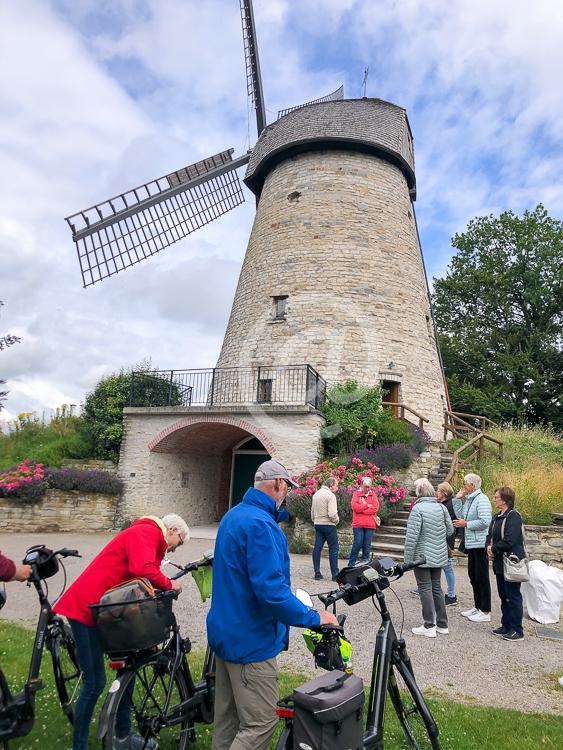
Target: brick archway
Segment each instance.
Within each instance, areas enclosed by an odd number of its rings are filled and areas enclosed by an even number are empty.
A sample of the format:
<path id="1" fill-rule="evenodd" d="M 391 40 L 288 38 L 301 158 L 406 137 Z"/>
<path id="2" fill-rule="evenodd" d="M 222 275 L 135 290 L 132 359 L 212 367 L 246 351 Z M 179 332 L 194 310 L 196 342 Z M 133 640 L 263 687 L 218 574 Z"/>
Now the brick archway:
<path id="1" fill-rule="evenodd" d="M 270 455 L 275 455 L 275 447 L 272 441 L 262 430 L 246 420 L 235 417 L 227 417 L 205 416 L 185 417 L 168 426 L 148 443 L 149 450 L 154 453 L 174 453 L 188 449 L 195 446 L 186 445 L 186 437 L 188 441 L 192 429 L 201 441 L 202 429 L 208 427 L 216 426 L 217 429 L 212 430 L 213 440 L 220 443 L 222 437 L 224 442 L 231 442 L 238 434 L 242 438 L 244 433 L 252 435 L 262 443 Z M 209 452 L 205 444 L 200 446 L 200 450 L 195 452 Z"/>

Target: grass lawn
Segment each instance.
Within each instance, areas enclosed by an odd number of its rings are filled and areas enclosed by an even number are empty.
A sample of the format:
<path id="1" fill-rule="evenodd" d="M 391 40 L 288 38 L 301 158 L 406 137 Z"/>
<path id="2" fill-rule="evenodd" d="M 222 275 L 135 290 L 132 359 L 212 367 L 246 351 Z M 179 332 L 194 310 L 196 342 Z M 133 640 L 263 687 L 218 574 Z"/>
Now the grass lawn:
<path id="1" fill-rule="evenodd" d="M 549 715 L 527 714 L 512 710 L 460 704 L 438 696 L 428 701 L 439 726 L 442 748 L 446 750 L 527 750 L 561 748 L 563 733 L 563 717 Z M 11 741 L 10 748 L 14 750 L 32 750 L 36 748 L 63 750 L 71 747 L 71 729 L 59 706 L 51 670 L 50 657 L 46 652 L 42 670 L 45 689 L 37 694 L 35 727 L 27 737 Z M 10 623 L 0 623 L 0 664 L 12 687 L 21 687 L 27 673 L 33 633 Z M 385 746 L 387 750 L 406 748 L 401 730 L 392 710 L 388 710 Z M 285 672 L 280 676 L 280 695 L 285 696 L 305 680 L 298 675 Z M 202 727 L 198 732 L 198 742 L 190 747 L 194 750 L 206 750 L 210 748 L 212 731 L 210 727 Z M 91 729 L 90 748 L 100 747 L 95 737 L 97 715 Z M 200 669 L 200 655 L 190 655 L 196 674 Z M 511 703 L 515 697 L 507 696 L 507 703 Z"/>

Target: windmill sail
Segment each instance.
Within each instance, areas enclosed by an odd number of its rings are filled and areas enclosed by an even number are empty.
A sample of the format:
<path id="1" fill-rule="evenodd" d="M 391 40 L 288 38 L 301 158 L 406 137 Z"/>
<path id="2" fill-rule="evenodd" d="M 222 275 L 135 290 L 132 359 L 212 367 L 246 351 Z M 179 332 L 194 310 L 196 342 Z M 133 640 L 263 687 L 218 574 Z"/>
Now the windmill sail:
<path id="1" fill-rule="evenodd" d="M 247 85 L 247 92 L 252 105 L 256 111 L 258 137 L 266 125 L 266 119 L 264 99 L 259 60 L 252 2 L 252 0 L 240 0 L 240 7 L 242 23 L 246 67 Z"/>
<path id="2" fill-rule="evenodd" d="M 278 119 L 289 113 L 307 106 L 318 103 L 338 100 L 342 100 L 344 97 L 344 88 L 342 84 L 341 86 L 331 93 L 325 96 L 309 102 L 278 111 Z"/>
<path id="3" fill-rule="evenodd" d="M 89 286 L 145 259 L 183 238 L 244 202 L 244 196 L 236 170 L 248 162 L 249 154 L 232 160 L 232 148 L 140 186 L 65 218 L 72 231 L 77 250 L 84 286 Z"/>

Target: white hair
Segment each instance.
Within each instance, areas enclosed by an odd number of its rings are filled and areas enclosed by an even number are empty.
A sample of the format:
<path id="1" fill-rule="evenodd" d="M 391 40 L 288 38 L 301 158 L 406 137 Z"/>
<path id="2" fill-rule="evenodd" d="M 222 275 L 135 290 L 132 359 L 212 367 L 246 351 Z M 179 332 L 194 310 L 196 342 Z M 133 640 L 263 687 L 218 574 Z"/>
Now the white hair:
<path id="1" fill-rule="evenodd" d="M 474 473 L 469 473 L 464 476 L 464 482 L 474 485 L 476 489 L 480 489 L 482 482 L 482 480 L 480 476 Z"/>
<path id="2" fill-rule="evenodd" d="M 435 491 L 433 486 L 427 478 L 420 478 L 414 481 L 415 494 L 417 498 L 422 497 L 435 497 Z"/>
<path id="3" fill-rule="evenodd" d="M 183 540 L 188 540 L 190 535 L 189 528 L 186 522 L 177 514 L 171 513 L 163 517 L 162 521 L 167 529 L 168 530 L 175 528 L 178 532 L 185 539 Z"/>

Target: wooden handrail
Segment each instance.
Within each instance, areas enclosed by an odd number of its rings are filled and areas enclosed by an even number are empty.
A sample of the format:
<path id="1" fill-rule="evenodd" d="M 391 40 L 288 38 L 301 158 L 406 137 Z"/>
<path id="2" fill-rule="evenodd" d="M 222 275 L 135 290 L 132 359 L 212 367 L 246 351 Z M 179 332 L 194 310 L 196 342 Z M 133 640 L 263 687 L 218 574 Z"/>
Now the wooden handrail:
<path id="1" fill-rule="evenodd" d="M 468 413 L 458 412 L 447 412 L 450 414 L 461 417 L 467 417 L 475 419 L 481 420 L 494 426 L 499 427 L 498 423 L 495 422 L 488 417 L 484 415 L 477 415 Z"/>
<path id="2" fill-rule="evenodd" d="M 423 430 L 424 422 L 429 422 L 429 419 L 424 416 L 411 407 L 404 403 L 400 402 L 395 402 L 383 401 L 382 404 L 384 406 L 399 407 L 400 411 L 399 418 L 409 422 L 411 421 L 405 418 L 405 410 L 413 415 L 418 418 L 419 422 L 419 428 Z"/>
<path id="3" fill-rule="evenodd" d="M 486 452 L 485 441 L 487 440 L 497 444 L 498 448 L 497 458 L 502 462 L 504 455 L 504 446 L 503 442 L 483 432 L 479 432 L 466 442 L 453 453 L 451 465 L 445 480 L 446 482 L 450 482 L 461 473 L 461 470 L 466 466 L 470 465 L 475 458 L 482 460 Z M 469 448 L 478 443 L 477 449 L 472 452 L 467 458 L 462 459 L 461 454 Z"/>

